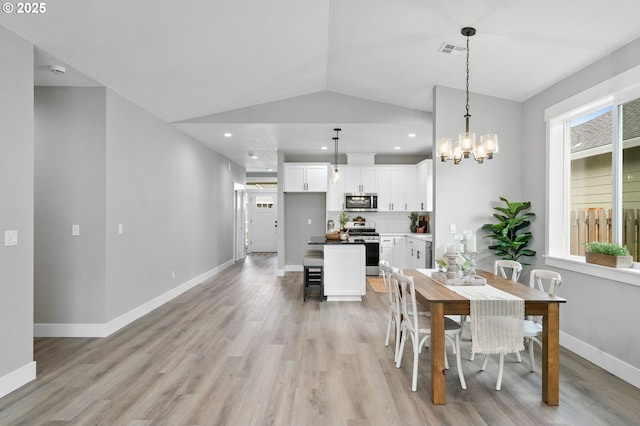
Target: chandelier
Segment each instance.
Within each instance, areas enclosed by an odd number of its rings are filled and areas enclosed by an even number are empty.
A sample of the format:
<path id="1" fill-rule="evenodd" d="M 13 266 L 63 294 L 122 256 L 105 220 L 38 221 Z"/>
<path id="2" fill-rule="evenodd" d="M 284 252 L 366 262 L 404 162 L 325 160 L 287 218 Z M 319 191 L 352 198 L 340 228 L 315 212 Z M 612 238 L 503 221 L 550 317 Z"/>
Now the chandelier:
<path id="1" fill-rule="evenodd" d="M 332 129 L 336 132 L 336 136 L 332 138 L 334 142 L 335 149 L 334 150 L 334 171 L 332 177 L 332 181 L 334 184 L 338 181 L 340 176 L 338 168 L 338 149 L 339 133 L 341 130 L 341 128 L 336 128 Z"/>
<path id="2" fill-rule="evenodd" d="M 478 163 L 483 163 L 485 158 L 492 159 L 494 154 L 498 152 L 497 134 L 485 134 L 481 136 L 479 141 L 476 141 L 475 133 L 471 133 L 469 127 L 470 112 L 469 99 L 469 38 L 475 34 L 476 30 L 471 27 L 465 27 L 461 29 L 461 34 L 467 38 L 466 43 L 466 97 L 465 132 L 459 134 L 458 142 L 454 145 L 451 138 L 440 138 L 438 142 L 437 151 L 442 163 L 452 159 L 455 165 L 459 164 L 463 158 L 469 158 L 471 154 Z"/>

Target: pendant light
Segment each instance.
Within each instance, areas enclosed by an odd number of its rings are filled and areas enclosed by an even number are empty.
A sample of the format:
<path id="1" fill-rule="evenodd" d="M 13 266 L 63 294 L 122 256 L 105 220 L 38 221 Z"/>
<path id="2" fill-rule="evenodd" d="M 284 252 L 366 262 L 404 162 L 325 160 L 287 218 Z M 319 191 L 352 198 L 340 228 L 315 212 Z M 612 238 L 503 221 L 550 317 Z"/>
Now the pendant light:
<path id="1" fill-rule="evenodd" d="M 342 130 L 339 128 L 332 129 L 336 132 L 336 136 L 334 137 L 333 138 L 335 150 L 334 148 L 334 171 L 332 177 L 332 181 L 334 184 L 338 182 L 340 176 L 338 168 L 338 150 L 339 132 Z"/>
<path id="2" fill-rule="evenodd" d="M 456 144 L 452 144 L 452 138 L 441 138 L 438 143 L 437 150 L 442 162 L 449 160 L 453 160 L 454 164 L 459 164 L 463 158 L 469 158 L 471 154 L 478 163 L 483 163 L 485 158 L 492 159 L 494 154 L 498 152 L 497 134 L 486 134 L 481 136 L 479 141 L 476 141 L 475 133 L 470 132 L 470 128 L 469 123 L 470 119 L 469 90 L 469 44 L 469 38 L 475 34 L 476 30 L 471 27 L 465 27 L 461 29 L 461 34 L 467 38 L 466 55 L 466 102 L 465 127 L 465 132 L 459 134 L 458 141 Z"/>

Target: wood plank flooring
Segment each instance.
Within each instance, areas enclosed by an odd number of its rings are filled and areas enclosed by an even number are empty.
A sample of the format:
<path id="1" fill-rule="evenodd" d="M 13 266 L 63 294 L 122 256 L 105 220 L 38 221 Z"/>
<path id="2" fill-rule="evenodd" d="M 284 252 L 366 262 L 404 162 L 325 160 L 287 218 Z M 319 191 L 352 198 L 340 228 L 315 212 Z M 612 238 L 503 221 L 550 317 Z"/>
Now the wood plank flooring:
<path id="1" fill-rule="evenodd" d="M 498 359 L 490 360 L 487 371 L 479 372 L 483 357 L 468 362 L 469 342 L 463 342 L 463 361 L 468 390 L 461 390 L 452 354 L 450 371 L 446 374 L 447 406 L 434 406 L 429 398 L 428 349 L 422 353 L 417 393 L 410 390 L 411 366 L 410 346 L 406 350 L 401 369 L 394 368 L 392 345 L 384 347 L 386 324 L 386 295 L 368 290 L 363 302 L 321 302 L 313 296 L 302 302 L 302 272 L 287 273 L 285 277 L 275 277 L 276 257 L 271 255 L 253 255 L 109 337 L 101 339 L 60 338 L 36 338 L 37 379 L 0 400 L 0 425 L 415 425 L 627 425 L 640 424 L 640 391 L 570 352 L 561 350 L 560 407 L 549 407 L 541 402 L 540 367 L 535 374 L 528 371 L 526 357 L 521 365 L 511 357 L 506 358 L 502 391 L 494 391 Z"/>

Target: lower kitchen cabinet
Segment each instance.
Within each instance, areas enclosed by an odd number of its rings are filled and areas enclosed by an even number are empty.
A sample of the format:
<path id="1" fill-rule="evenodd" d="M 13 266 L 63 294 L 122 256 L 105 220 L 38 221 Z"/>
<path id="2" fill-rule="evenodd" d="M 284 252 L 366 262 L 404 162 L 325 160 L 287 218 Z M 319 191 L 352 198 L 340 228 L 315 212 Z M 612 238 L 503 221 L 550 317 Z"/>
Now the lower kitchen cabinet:
<path id="1" fill-rule="evenodd" d="M 390 265 L 401 269 L 406 267 L 406 236 L 380 236 L 380 260 L 386 260 Z"/>
<path id="2" fill-rule="evenodd" d="M 432 256 L 432 242 L 424 239 L 408 237 L 406 239 L 406 268 L 413 269 L 429 269 L 433 267 Z"/>

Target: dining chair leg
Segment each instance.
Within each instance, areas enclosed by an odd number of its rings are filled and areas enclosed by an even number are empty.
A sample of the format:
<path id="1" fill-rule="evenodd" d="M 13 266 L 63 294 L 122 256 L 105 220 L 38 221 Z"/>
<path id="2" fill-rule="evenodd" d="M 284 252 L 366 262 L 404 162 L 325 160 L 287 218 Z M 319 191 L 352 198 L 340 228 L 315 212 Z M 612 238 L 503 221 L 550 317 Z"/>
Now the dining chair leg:
<path id="1" fill-rule="evenodd" d="M 485 356 L 481 369 L 481 371 L 485 371 L 488 363 L 488 354 L 485 354 Z"/>
<path id="2" fill-rule="evenodd" d="M 520 352 L 515 352 L 516 359 L 518 363 L 521 363 L 522 361 L 521 357 Z"/>
<path id="3" fill-rule="evenodd" d="M 500 353 L 499 364 L 498 378 L 497 380 L 496 389 L 498 392 L 501 388 L 502 378 L 503 374 L 504 360 L 504 353 Z"/>
<path id="4" fill-rule="evenodd" d="M 396 361 L 396 368 L 400 368 L 403 355 L 404 349 L 406 342 L 406 338 L 407 332 L 406 330 L 402 330 L 402 335 L 400 344 L 400 348 Z"/>
<path id="5" fill-rule="evenodd" d="M 527 339 L 529 352 L 530 364 L 530 371 L 533 372 L 535 371 L 534 352 L 534 341 L 531 339 Z"/>
<path id="6" fill-rule="evenodd" d="M 458 372 L 459 377 L 462 389 L 467 389 L 466 383 L 462 369 L 461 357 L 460 344 L 460 333 L 459 333 L 457 334 L 456 335 L 456 345 L 457 349 L 455 348 L 454 348 L 456 355 L 456 360 Z"/>
<path id="7" fill-rule="evenodd" d="M 414 393 L 417 389 L 417 375 L 418 371 L 419 353 L 419 343 L 415 337 L 413 340 L 414 345 L 413 346 L 413 361 L 412 384 L 412 390 Z"/>
<path id="8" fill-rule="evenodd" d="M 388 321 L 388 325 L 386 334 L 385 343 L 385 347 L 389 347 L 389 343 L 391 328 L 393 320 L 393 317 L 391 316 L 394 313 L 390 312 L 390 317 Z"/>
<path id="9" fill-rule="evenodd" d="M 400 346 L 401 330 L 400 325 L 398 321 L 394 321 L 396 322 L 395 344 L 394 358 L 394 362 L 398 362 L 398 355 Z"/>

